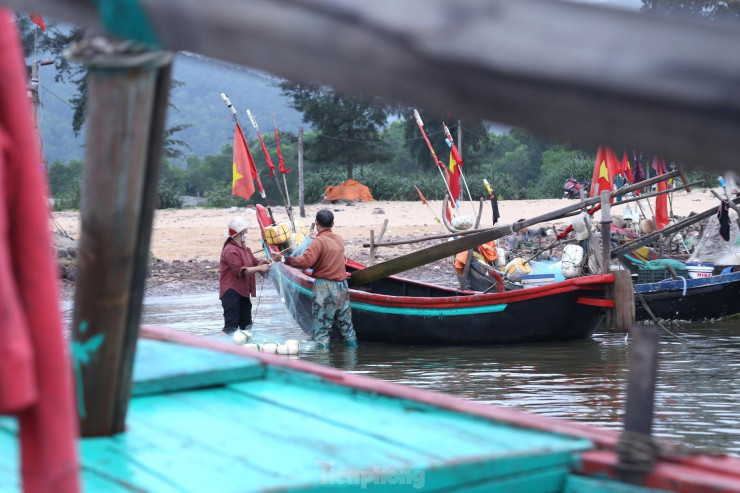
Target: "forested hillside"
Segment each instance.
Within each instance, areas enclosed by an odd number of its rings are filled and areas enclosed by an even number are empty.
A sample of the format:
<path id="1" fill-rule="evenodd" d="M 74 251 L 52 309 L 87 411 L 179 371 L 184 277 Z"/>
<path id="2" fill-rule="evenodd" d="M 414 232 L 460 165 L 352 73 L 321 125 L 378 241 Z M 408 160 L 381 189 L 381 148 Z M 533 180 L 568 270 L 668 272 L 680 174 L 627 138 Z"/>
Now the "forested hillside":
<path id="1" fill-rule="evenodd" d="M 246 108 L 251 109 L 255 115 L 262 131 L 269 132 L 273 129 L 272 113 L 274 109 L 281 131 L 296 133 L 301 121 L 301 114 L 289 106 L 287 98 L 283 97 L 276 78 L 264 73 L 205 58 L 197 55 L 177 54 L 174 64 L 173 78 L 183 84 L 172 91 L 168 125 L 192 125 L 177 134 L 177 138 L 187 143 L 190 149 L 183 149 L 184 154 L 202 156 L 218 153 L 223 144 L 231 143 L 233 136 L 233 118 L 220 97 L 221 92 L 227 93 L 238 112 L 238 116 L 244 123 L 243 128 L 249 139 L 256 136 L 246 116 Z M 74 85 L 54 82 L 54 66 L 40 67 L 42 107 L 38 110 L 46 160 L 50 163 L 57 160 L 64 162 L 83 157 L 84 130 L 77 137 L 72 130 L 72 109 L 68 101 L 73 96 L 75 89 Z"/>

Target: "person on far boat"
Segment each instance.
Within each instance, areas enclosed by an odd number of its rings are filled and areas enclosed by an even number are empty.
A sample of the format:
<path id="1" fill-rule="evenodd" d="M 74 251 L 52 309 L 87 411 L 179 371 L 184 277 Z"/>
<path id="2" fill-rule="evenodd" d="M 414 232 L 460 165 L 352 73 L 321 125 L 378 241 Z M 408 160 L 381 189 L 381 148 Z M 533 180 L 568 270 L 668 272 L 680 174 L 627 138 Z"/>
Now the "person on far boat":
<path id="1" fill-rule="evenodd" d="M 523 227 L 513 234 L 509 236 L 508 244 L 509 246 L 509 251 L 521 251 L 521 253 L 529 253 L 534 247 L 534 238 L 547 236 L 548 232 L 548 228 L 531 228 Z M 551 229 L 554 231 L 554 225 Z M 518 222 L 523 221 L 521 218 Z"/>
<path id="2" fill-rule="evenodd" d="M 256 285 L 255 274 L 269 271 L 271 259 L 258 260 L 245 244 L 248 234 L 249 222 L 241 217 L 233 217 L 228 224 L 228 237 L 223 246 L 220 259 L 219 297 L 223 308 L 224 316 L 224 327 L 222 331 L 229 336 L 237 330 L 249 330 L 252 324 L 250 296 L 256 296 Z"/>
<path id="3" fill-rule="evenodd" d="M 273 261 L 283 261 L 289 266 L 301 269 L 313 268 L 312 277 L 314 277 L 314 285 L 312 307 L 312 318 L 313 338 L 321 346 L 328 348 L 332 327 L 336 323 L 347 346 L 357 346 L 357 341 L 351 318 L 349 290 L 346 278 L 346 260 L 344 241 L 341 236 L 333 232 L 334 216 L 330 210 L 324 209 L 317 212 L 315 222 L 317 234 L 302 256 L 295 257 L 284 256 L 280 253 L 272 253 Z"/>

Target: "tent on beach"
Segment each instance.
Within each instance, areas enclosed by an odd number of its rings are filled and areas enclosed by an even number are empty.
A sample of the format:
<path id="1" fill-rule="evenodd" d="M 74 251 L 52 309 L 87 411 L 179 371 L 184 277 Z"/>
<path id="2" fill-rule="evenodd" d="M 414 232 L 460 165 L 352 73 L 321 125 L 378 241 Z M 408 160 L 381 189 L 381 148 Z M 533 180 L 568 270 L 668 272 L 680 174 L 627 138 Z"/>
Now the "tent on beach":
<path id="1" fill-rule="evenodd" d="M 365 185 L 354 180 L 350 179 L 342 183 L 334 186 L 328 186 L 325 191 L 324 198 L 324 202 L 332 202 L 343 201 L 347 202 L 370 201 L 374 201 L 370 189 Z"/>

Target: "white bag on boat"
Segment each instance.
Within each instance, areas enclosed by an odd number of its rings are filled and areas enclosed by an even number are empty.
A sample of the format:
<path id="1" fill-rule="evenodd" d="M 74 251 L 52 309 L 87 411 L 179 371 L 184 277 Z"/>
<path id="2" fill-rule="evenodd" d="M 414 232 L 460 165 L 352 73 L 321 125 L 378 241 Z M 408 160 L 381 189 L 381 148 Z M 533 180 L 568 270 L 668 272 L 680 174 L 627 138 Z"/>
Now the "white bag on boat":
<path id="1" fill-rule="evenodd" d="M 472 216 L 459 216 L 452 218 L 452 225 L 455 229 L 460 230 L 464 230 L 468 229 L 473 226 L 474 222 Z"/>
<path id="2" fill-rule="evenodd" d="M 498 256 L 494 262 L 494 266 L 497 267 L 501 268 L 505 267 L 506 263 L 506 252 L 503 248 L 499 247 L 496 247 L 496 251 Z"/>
<path id="3" fill-rule="evenodd" d="M 525 263 L 523 258 L 518 257 L 512 260 L 506 265 L 504 270 L 507 277 L 510 281 L 515 282 L 520 281 L 523 275 L 527 275 L 531 272 L 531 268 L 529 263 Z"/>
<path id="4" fill-rule="evenodd" d="M 580 276 L 582 271 L 583 255 L 583 249 L 580 245 L 571 245 L 564 246 L 562 257 L 561 268 L 561 272 L 564 277 L 568 279 Z"/>

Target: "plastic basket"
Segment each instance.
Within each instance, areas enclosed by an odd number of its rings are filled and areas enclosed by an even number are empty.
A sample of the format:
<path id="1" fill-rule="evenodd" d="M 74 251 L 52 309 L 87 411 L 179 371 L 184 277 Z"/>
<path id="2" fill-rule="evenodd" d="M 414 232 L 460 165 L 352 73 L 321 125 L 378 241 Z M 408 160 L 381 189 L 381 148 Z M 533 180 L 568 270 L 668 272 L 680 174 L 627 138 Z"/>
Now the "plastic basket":
<path id="1" fill-rule="evenodd" d="M 639 269 L 638 271 L 637 284 L 659 282 L 671 278 L 670 272 L 666 269 Z M 688 270 L 676 270 L 676 274 L 685 278 L 688 278 Z"/>

